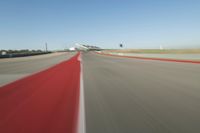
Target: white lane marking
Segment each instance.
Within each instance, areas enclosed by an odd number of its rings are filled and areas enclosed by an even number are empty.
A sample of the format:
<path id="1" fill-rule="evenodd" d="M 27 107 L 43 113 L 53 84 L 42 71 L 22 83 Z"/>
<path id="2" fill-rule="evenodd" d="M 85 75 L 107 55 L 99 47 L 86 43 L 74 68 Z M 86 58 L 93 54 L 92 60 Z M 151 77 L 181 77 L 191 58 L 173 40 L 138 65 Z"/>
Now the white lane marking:
<path id="1" fill-rule="evenodd" d="M 78 60 L 79 58 L 81 70 L 80 71 L 80 93 L 79 108 L 79 115 L 78 113 L 79 117 L 78 124 L 78 129 L 77 133 L 86 133 L 85 114 L 85 108 L 84 93 L 84 89 L 83 80 L 83 76 L 82 61 L 81 55 L 80 53 Z"/>
<path id="2" fill-rule="evenodd" d="M 82 62 L 81 57 L 81 53 L 80 53 L 77 59 L 78 59 L 78 62 L 79 60 L 81 64 Z M 81 65 L 81 67 L 82 67 L 82 66 Z"/>

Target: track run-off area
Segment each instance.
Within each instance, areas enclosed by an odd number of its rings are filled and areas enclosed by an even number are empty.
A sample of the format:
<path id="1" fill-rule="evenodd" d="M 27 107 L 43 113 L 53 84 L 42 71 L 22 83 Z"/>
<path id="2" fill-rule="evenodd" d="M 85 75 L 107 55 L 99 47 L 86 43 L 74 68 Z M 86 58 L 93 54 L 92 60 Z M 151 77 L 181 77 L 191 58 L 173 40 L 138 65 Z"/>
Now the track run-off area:
<path id="1" fill-rule="evenodd" d="M 176 62 L 168 60 L 157 60 L 141 58 L 131 58 L 103 55 L 92 52 L 84 52 L 80 53 L 66 53 L 50 57 L 34 57 L 34 59 L 26 58 L 7 60 L 0 60 L 0 117 L 0 133 L 134 133 L 177 133 L 200 132 L 199 124 L 200 120 L 200 64 L 192 62 Z"/>
<path id="2" fill-rule="evenodd" d="M 75 133 L 77 129 L 78 114 L 79 106 L 80 75 L 80 62 L 78 58 L 80 54 L 78 54 L 73 57 L 67 61 L 64 61 L 50 68 L 16 81 L 10 84 L 4 86 L 0 88 L 0 132 L 3 133 Z"/>

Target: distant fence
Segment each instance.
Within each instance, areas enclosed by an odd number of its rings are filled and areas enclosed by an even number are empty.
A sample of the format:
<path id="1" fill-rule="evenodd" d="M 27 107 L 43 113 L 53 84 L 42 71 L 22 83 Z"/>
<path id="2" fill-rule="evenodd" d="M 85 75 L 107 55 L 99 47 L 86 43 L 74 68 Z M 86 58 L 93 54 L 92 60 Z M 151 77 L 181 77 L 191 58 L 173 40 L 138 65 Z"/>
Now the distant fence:
<path id="1" fill-rule="evenodd" d="M 21 57 L 32 56 L 39 55 L 53 53 L 51 52 L 36 52 L 34 53 L 17 53 L 2 55 L 0 55 L 0 58 L 10 58 Z"/>

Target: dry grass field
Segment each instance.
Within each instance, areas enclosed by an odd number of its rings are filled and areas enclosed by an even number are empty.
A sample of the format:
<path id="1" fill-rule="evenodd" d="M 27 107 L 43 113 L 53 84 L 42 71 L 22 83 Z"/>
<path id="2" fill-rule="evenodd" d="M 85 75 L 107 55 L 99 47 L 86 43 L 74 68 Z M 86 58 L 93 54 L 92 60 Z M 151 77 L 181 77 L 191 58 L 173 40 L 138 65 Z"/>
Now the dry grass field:
<path id="1" fill-rule="evenodd" d="M 152 54 L 200 54 L 200 49 L 162 49 L 164 50 L 156 49 L 112 49 L 108 50 L 104 50 L 103 52 L 110 52 L 125 53 L 142 53 L 149 54 L 147 53 Z"/>

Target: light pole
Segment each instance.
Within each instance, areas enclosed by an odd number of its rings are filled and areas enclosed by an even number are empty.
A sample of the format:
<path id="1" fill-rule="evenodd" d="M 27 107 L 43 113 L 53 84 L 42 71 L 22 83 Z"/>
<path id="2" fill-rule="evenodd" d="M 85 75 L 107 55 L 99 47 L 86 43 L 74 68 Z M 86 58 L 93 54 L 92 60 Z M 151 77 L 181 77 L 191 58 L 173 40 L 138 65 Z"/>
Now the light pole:
<path id="1" fill-rule="evenodd" d="M 48 50 L 48 45 L 49 44 L 45 43 L 45 47 L 46 53 Z"/>

